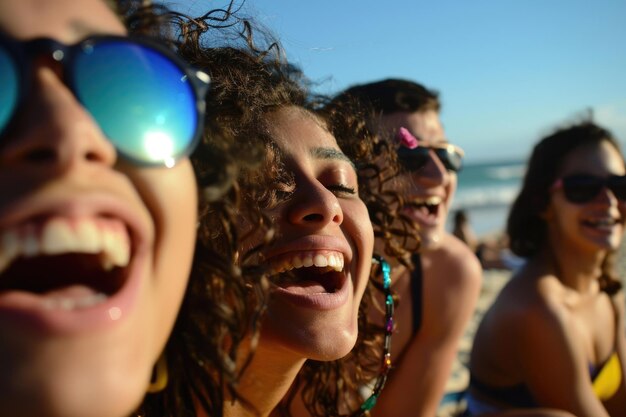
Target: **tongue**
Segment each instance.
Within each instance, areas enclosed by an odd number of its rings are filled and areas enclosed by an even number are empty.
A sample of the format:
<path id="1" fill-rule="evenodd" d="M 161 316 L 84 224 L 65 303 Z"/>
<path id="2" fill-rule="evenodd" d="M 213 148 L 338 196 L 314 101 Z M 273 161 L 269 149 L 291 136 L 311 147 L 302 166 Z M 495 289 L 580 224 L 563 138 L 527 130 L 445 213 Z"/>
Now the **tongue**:
<path id="1" fill-rule="evenodd" d="M 283 286 L 283 289 L 292 293 L 306 295 L 323 293 L 327 292 L 323 285 L 322 286 L 319 282 L 307 280 L 308 281 L 300 281 L 296 283 L 290 283 Z"/>
<path id="2" fill-rule="evenodd" d="M 61 288 L 56 288 L 50 291 L 46 292 L 43 296 L 47 298 L 55 298 L 76 299 L 80 299 L 98 294 L 100 294 L 95 289 L 88 286 L 76 284 Z"/>

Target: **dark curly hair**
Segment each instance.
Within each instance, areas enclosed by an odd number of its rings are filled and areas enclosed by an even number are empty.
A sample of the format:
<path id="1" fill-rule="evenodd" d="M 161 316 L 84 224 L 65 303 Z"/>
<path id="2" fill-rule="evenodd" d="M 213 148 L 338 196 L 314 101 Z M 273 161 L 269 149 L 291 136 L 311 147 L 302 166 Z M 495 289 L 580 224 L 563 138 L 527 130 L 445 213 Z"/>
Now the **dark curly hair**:
<path id="1" fill-rule="evenodd" d="M 245 204 L 240 191 L 241 184 L 236 181 L 238 174 L 259 165 L 263 156 L 263 148 L 252 140 L 237 126 L 237 120 L 252 125 L 253 107 L 234 101 L 231 108 L 222 100 L 230 98 L 229 85 L 219 81 L 228 77 L 219 73 L 224 62 L 236 66 L 236 58 L 255 60 L 266 55 L 252 41 L 252 30 L 249 22 L 239 17 L 233 1 L 224 8 L 211 10 L 199 18 L 192 18 L 149 2 L 120 0 L 111 5 L 121 17 L 131 35 L 136 34 L 157 38 L 175 47 L 181 56 L 193 64 L 199 64 L 214 77 L 206 102 L 205 129 L 203 139 L 191 156 L 199 191 L 199 207 L 198 234 L 191 274 L 180 312 L 163 354 L 169 374 L 167 387 L 161 392 L 147 395 L 136 413 L 141 416 L 197 416 L 198 406 L 211 416 L 222 416 L 223 393 L 228 389 L 233 392 L 238 373 L 246 366 L 236 362 L 238 349 L 245 342 L 254 350 L 260 317 L 266 305 L 267 283 L 261 269 L 238 256 L 240 243 L 243 239 L 236 227 L 242 215 L 258 225 L 258 230 L 269 235 L 272 230 L 258 209 Z M 231 56 L 229 48 L 200 48 L 200 39 L 219 45 L 237 44 L 248 50 Z M 241 77 L 256 74 L 240 72 Z M 228 79 L 236 84 L 241 80 Z"/>
<path id="2" fill-rule="evenodd" d="M 548 206 L 550 199 L 550 189 L 562 167 L 564 161 L 572 151 L 582 146 L 597 144 L 605 141 L 611 144 L 622 155 L 618 141 L 609 131 L 591 122 L 586 121 L 568 127 L 562 128 L 540 140 L 533 149 L 527 168 L 522 187 L 510 210 L 507 223 L 507 231 L 510 241 L 510 248 L 515 254 L 527 258 L 535 256 L 544 246 L 547 242 L 547 224 L 541 215 Z M 600 280 L 601 288 L 612 295 L 622 287 L 613 273 L 614 253 L 610 253 L 604 261 Z"/>

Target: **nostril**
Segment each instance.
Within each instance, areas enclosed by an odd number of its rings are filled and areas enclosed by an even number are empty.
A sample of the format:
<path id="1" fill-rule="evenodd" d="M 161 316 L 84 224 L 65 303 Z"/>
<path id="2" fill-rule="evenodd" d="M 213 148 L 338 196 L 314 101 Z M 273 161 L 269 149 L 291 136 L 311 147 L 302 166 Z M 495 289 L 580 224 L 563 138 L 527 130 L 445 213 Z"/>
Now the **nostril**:
<path id="1" fill-rule="evenodd" d="M 315 213 L 313 214 L 309 214 L 303 217 L 305 218 L 302 218 L 306 221 L 309 221 L 313 222 L 314 221 L 319 222 L 317 221 L 322 221 L 324 217 L 320 214 Z"/>
<path id="2" fill-rule="evenodd" d="M 102 160 L 103 159 L 101 155 L 100 155 L 96 152 L 88 152 L 85 156 L 86 160 L 90 161 L 91 162 L 97 162 Z"/>

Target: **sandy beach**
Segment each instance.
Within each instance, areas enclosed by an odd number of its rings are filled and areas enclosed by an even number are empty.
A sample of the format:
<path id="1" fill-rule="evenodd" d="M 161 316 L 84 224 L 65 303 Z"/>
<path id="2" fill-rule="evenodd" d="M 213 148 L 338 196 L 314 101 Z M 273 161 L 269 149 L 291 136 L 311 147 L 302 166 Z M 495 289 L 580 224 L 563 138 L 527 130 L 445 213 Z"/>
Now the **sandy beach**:
<path id="1" fill-rule="evenodd" d="M 512 276 L 512 272 L 508 270 L 494 269 L 490 269 L 483 272 L 483 279 L 481 291 L 473 317 L 472 317 L 460 342 L 458 355 L 454 364 L 450 378 L 446 387 L 446 395 L 438 412 L 437 417 L 454 417 L 456 413 L 464 408 L 464 402 L 462 397 L 462 393 L 468 385 L 469 379 L 469 374 L 467 366 L 472 345 L 473 338 L 479 323 L 483 315 L 494 300 L 500 290 Z M 626 288 L 626 244 L 622 244 L 617 260 L 617 270 Z"/>

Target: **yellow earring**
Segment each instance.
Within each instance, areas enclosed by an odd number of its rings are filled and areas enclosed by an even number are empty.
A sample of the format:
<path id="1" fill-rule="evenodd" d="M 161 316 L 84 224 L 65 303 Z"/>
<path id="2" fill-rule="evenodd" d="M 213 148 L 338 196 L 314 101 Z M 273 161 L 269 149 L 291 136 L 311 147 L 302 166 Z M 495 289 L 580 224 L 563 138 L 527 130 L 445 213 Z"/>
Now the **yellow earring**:
<path id="1" fill-rule="evenodd" d="M 148 387 L 147 392 L 150 393 L 156 393 L 161 391 L 167 386 L 168 378 L 168 372 L 166 359 L 164 354 L 161 354 L 155 366 L 153 378 Z"/>

